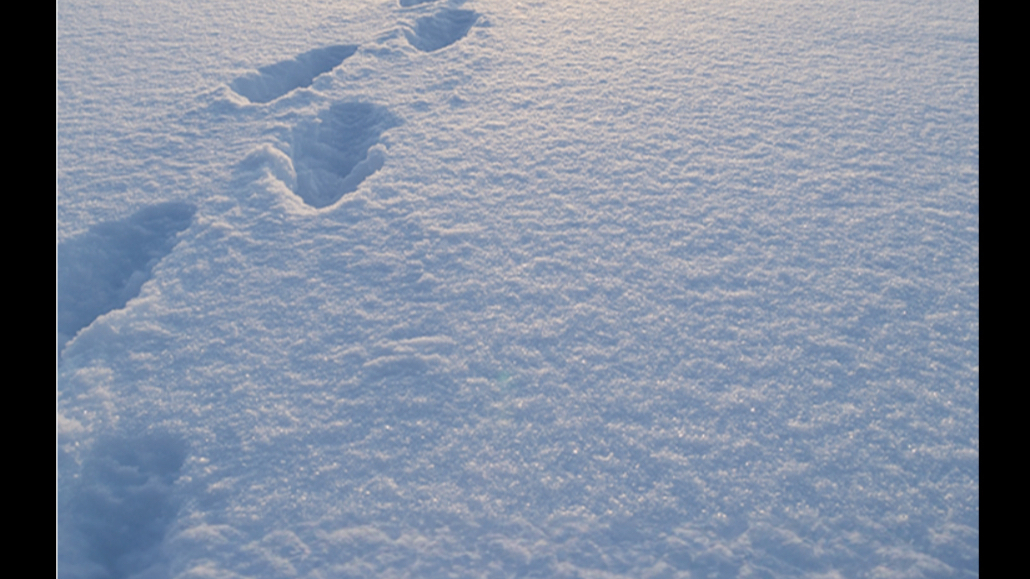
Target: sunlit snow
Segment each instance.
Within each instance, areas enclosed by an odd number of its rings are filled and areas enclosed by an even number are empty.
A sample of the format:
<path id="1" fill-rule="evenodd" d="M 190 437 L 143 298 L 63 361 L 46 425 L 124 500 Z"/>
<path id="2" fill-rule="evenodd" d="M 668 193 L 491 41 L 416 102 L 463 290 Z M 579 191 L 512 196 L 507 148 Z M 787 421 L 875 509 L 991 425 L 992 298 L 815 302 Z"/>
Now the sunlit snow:
<path id="1" fill-rule="evenodd" d="M 499 2 L 492 0 L 261 1 L 62 0 L 58 3 L 57 282 L 58 576 L 64 579 L 323 579 L 356 577 L 899 578 L 979 577 L 978 283 L 979 95 L 979 4 L 968 0 Z"/>

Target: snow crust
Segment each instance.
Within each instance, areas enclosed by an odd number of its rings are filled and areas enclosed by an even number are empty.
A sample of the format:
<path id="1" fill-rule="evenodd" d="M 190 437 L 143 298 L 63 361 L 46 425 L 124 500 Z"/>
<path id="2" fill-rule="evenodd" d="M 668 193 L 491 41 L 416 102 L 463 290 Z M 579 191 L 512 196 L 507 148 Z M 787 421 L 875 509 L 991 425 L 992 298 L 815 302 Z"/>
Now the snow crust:
<path id="1" fill-rule="evenodd" d="M 604 1 L 591 3 L 402 0 L 190 3 L 83 0 L 58 4 L 58 576 L 62 578 L 613 577 L 909 578 L 979 576 L 978 271 L 978 3 L 969 1 L 745 2 Z"/>

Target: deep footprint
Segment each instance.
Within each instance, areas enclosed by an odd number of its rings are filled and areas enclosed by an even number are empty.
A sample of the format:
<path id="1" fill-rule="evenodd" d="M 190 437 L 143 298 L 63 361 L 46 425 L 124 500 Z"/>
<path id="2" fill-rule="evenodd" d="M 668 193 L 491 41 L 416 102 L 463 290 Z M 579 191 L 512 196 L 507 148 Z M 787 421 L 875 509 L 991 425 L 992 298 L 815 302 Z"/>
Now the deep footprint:
<path id="1" fill-rule="evenodd" d="M 312 50 L 301 54 L 292 59 L 266 66 L 233 80 L 230 85 L 232 90 L 255 103 L 266 103 L 276 99 L 296 89 L 310 86 L 315 78 L 337 67 L 347 58 L 354 54 L 358 45 L 336 45 Z"/>
<path id="2" fill-rule="evenodd" d="M 189 204 L 173 202 L 147 207 L 124 220 L 104 223 L 95 226 L 87 232 L 58 246 L 58 345 L 59 349 L 79 331 L 107 312 L 124 307 L 129 300 L 137 296 L 144 282 L 149 279 L 154 265 L 171 251 L 175 244 L 177 234 L 190 225 L 196 208 Z"/>
<path id="3" fill-rule="evenodd" d="M 308 204 L 317 208 L 323 208 L 336 202 L 344 195 L 354 191 L 369 176 L 383 166 L 384 158 L 378 150 L 370 150 L 378 141 L 384 131 L 400 124 L 399 120 L 384 107 L 361 102 L 355 103 L 337 103 L 321 114 L 316 122 L 297 127 L 294 131 L 292 157 L 297 176 L 296 193 Z"/>
<path id="4" fill-rule="evenodd" d="M 106 440 L 98 443 L 94 453 L 83 462 L 81 474 L 72 488 L 62 489 L 69 498 L 60 505 L 58 531 L 60 579 L 84 577 L 108 577 L 114 579 L 158 576 L 145 573 L 160 565 L 160 545 L 179 507 L 174 496 L 174 485 L 186 457 L 187 449 L 183 441 L 171 435 L 145 435 L 140 437 Z"/>
<path id="5" fill-rule="evenodd" d="M 450 45 L 463 38 L 477 21 L 479 14 L 470 10 L 444 9 L 433 15 L 416 19 L 414 30 L 405 30 L 405 34 L 410 44 L 421 51 L 428 52 L 435 51 Z"/>

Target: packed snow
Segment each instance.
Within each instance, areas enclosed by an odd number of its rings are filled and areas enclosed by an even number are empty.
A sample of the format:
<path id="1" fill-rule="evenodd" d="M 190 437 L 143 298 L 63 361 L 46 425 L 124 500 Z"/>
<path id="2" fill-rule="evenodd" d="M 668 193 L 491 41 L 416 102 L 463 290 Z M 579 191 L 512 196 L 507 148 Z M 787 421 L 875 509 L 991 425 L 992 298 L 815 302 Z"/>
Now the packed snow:
<path id="1" fill-rule="evenodd" d="M 223 579 L 388 577 L 779 578 L 979 577 L 978 267 L 979 119 L 978 3 L 970 0 L 805 1 L 611 0 L 591 3 L 476 0 L 265 1 L 60 0 L 57 10 L 57 316 L 58 576 L 64 579 Z"/>

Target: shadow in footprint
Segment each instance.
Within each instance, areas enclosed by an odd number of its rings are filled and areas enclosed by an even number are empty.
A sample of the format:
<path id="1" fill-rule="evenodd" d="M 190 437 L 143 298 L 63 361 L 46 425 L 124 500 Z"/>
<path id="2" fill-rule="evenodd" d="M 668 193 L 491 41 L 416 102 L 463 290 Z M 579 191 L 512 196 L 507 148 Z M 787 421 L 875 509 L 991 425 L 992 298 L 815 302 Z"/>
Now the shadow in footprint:
<path id="1" fill-rule="evenodd" d="M 435 51 L 450 45 L 464 37 L 480 16 L 472 10 L 444 9 L 435 14 L 417 19 L 413 30 L 404 30 L 405 34 L 410 44 L 421 51 L 428 52 Z"/>
<path id="2" fill-rule="evenodd" d="M 320 208 L 333 204 L 345 194 L 355 191 L 362 181 L 382 167 L 385 160 L 380 149 L 372 149 L 384 131 L 400 124 L 399 120 L 384 107 L 359 102 L 334 104 L 314 122 L 299 126 L 294 131 L 292 157 L 297 176 L 297 194 L 309 205 Z"/>
<path id="3" fill-rule="evenodd" d="M 437 0 L 399 0 L 400 7 L 411 7 L 436 1 Z"/>
<path id="4" fill-rule="evenodd" d="M 237 78 L 231 82 L 230 87 L 237 93 L 256 103 L 266 103 L 276 99 L 295 89 L 310 86 L 315 78 L 337 67 L 347 58 L 354 54 L 358 45 L 336 45 L 312 50 L 301 54 L 292 59 L 269 65 Z"/>
<path id="5" fill-rule="evenodd" d="M 173 492 L 173 485 L 185 460 L 187 448 L 183 441 L 171 435 L 148 435 L 139 438 L 106 440 L 98 443 L 94 453 L 83 462 L 82 471 L 73 488 L 66 489 L 66 498 L 59 507 L 59 578 L 106 577 L 117 579 L 135 576 L 159 564 L 161 542 L 178 509 Z"/>
<path id="6" fill-rule="evenodd" d="M 143 283 L 148 280 L 156 263 L 170 252 L 176 243 L 176 234 L 190 226 L 196 207 L 183 203 L 172 202 L 146 207 L 124 220 L 104 223 L 95 226 L 85 233 L 60 244 L 58 248 L 58 345 L 59 349 L 79 331 L 107 312 L 124 307 L 127 302 L 138 295 Z"/>

